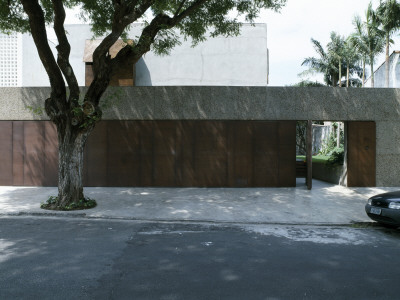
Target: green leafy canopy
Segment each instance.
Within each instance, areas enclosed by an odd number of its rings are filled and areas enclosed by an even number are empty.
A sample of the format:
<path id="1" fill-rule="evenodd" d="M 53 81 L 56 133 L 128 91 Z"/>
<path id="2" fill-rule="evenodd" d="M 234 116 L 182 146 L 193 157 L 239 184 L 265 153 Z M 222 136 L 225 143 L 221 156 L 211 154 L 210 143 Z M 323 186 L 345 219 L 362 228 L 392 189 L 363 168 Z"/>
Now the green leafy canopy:
<path id="1" fill-rule="evenodd" d="M 117 5 L 123 5 L 125 10 L 133 10 L 149 6 L 144 12 L 136 15 L 134 19 L 129 21 L 125 30 L 125 34 L 129 29 L 129 25 L 133 22 L 142 21 L 158 15 L 173 17 L 198 2 L 203 2 L 194 13 L 189 14 L 174 26 L 185 39 L 191 38 L 193 45 L 205 40 L 208 31 L 212 37 L 220 35 L 230 36 L 239 34 L 240 26 L 239 17 L 243 18 L 248 22 L 253 23 L 262 9 L 271 9 L 277 11 L 285 5 L 287 0 L 210 0 L 206 1 L 192 0 L 106 0 L 99 1 L 94 0 L 63 0 L 63 5 L 67 8 L 78 8 L 80 12 L 80 18 L 89 23 L 95 36 L 104 36 L 112 31 L 113 19 L 120 17 L 124 22 L 124 12 L 115 13 Z M 21 1 L 0 0 L 0 31 L 4 33 L 19 32 L 26 32 L 30 31 L 28 18 L 23 9 Z M 179 44 L 178 35 L 168 27 L 159 31 L 151 47 L 159 54 L 168 54 L 173 47 Z M 54 20 L 53 0 L 39 0 L 40 4 L 44 13 L 46 25 L 51 25 Z M 126 37 L 123 33 L 120 37 Z"/>

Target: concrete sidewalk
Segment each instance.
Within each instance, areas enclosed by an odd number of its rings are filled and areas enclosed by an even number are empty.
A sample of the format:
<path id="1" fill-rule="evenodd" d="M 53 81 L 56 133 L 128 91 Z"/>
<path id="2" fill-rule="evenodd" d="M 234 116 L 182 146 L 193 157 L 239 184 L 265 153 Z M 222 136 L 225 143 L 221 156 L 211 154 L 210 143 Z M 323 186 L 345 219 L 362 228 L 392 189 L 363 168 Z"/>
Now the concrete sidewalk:
<path id="1" fill-rule="evenodd" d="M 249 223 L 304 224 L 348 224 L 356 222 L 371 222 L 364 212 L 364 206 L 368 197 L 378 193 L 395 190 L 400 188 L 349 188 L 337 186 L 314 180 L 312 190 L 308 191 L 303 183 L 295 188 L 85 188 L 85 195 L 97 200 L 98 206 L 94 209 L 68 212 L 48 211 L 40 209 L 40 203 L 45 201 L 49 196 L 57 194 L 57 188 L 37 187 L 0 187 L 0 215 L 35 215 L 83 217 L 94 218 L 108 218 L 159 221 L 191 221 Z"/>

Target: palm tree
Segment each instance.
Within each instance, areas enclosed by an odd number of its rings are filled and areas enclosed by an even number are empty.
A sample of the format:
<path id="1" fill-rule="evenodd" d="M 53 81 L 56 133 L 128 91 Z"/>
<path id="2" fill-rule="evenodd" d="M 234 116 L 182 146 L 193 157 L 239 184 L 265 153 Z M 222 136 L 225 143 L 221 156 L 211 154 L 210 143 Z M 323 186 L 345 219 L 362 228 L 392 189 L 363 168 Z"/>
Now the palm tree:
<path id="1" fill-rule="evenodd" d="M 330 35 L 331 40 L 327 45 L 329 53 L 336 62 L 338 67 L 338 71 L 339 85 L 341 88 L 342 84 L 341 80 L 342 76 L 342 59 L 344 55 L 344 45 L 345 43 L 344 38 L 335 32 L 331 32 L 331 37 Z"/>
<path id="2" fill-rule="evenodd" d="M 353 71 L 356 72 L 359 77 L 361 77 L 363 73 L 363 69 L 359 67 L 359 62 L 363 61 L 361 56 L 358 52 L 357 49 L 352 46 L 351 39 L 349 36 L 345 41 L 344 46 L 343 54 L 344 60 L 344 62 L 346 66 L 346 87 L 349 87 L 350 81 L 352 81 L 352 86 L 355 84 L 359 84 L 359 79 L 350 79 L 350 70 L 353 65 Z"/>
<path id="3" fill-rule="evenodd" d="M 302 66 L 308 66 L 310 71 L 324 74 L 324 82 L 329 86 L 336 86 L 339 78 L 338 70 L 336 66 L 335 60 L 330 53 L 325 51 L 320 42 L 312 38 L 311 41 L 313 45 L 315 50 L 318 54 L 320 58 L 311 57 L 307 58 L 303 61 Z"/>
<path id="4" fill-rule="evenodd" d="M 375 12 L 372 8 L 372 2 L 370 2 L 367 9 L 366 14 L 366 20 L 364 24 L 368 38 L 369 60 L 371 71 L 371 87 L 374 87 L 374 62 L 377 55 L 383 52 L 385 44 L 384 34 L 379 28 L 379 24 L 378 19 Z"/>
<path id="5" fill-rule="evenodd" d="M 347 68 L 350 76 L 356 72 L 359 73 L 361 69 L 358 65 L 356 60 L 351 61 L 347 58 L 347 54 L 345 52 L 345 39 L 333 31 L 331 34 L 331 41 L 327 45 L 327 50 L 326 52 L 318 40 L 310 39 L 315 49 L 319 56 L 320 57 L 311 57 L 307 58 L 303 61 L 302 65 L 310 67 L 305 73 L 312 72 L 322 73 L 324 76 L 324 81 L 326 85 L 335 87 L 339 83 L 341 87 L 342 69 Z"/>
<path id="6" fill-rule="evenodd" d="M 382 30 L 385 34 L 386 52 L 385 77 L 385 83 L 386 87 L 389 87 L 389 73 L 390 65 L 389 59 L 390 43 L 394 42 L 390 39 L 394 33 L 399 30 L 400 26 L 400 4 L 395 0 L 388 0 L 381 2 L 378 7 L 376 12 L 379 24 L 381 25 Z"/>
<path id="7" fill-rule="evenodd" d="M 349 40 L 349 44 L 355 49 L 356 49 L 361 58 L 362 64 L 362 87 L 364 87 L 365 82 L 366 64 L 369 63 L 368 56 L 369 58 L 369 46 L 368 37 L 366 33 L 362 22 L 360 17 L 359 16 L 355 16 L 353 22 L 354 25 L 356 30 L 353 34 L 350 35 Z"/>
<path id="8" fill-rule="evenodd" d="M 362 22 L 359 16 L 355 16 L 353 23 L 355 25 L 356 31 L 351 37 L 351 41 L 353 45 L 359 52 L 363 57 L 363 68 L 364 70 L 363 81 L 364 83 L 365 69 L 365 63 L 368 61 L 371 71 L 371 87 L 374 87 L 374 62 L 377 55 L 383 52 L 385 45 L 385 40 L 383 32 L 379 28 L 378 18 L 377 18 L 376 14 L 372 8 L 372 4 L 370 1 L 368 8 L 366 12 L 366 21 Z"/>

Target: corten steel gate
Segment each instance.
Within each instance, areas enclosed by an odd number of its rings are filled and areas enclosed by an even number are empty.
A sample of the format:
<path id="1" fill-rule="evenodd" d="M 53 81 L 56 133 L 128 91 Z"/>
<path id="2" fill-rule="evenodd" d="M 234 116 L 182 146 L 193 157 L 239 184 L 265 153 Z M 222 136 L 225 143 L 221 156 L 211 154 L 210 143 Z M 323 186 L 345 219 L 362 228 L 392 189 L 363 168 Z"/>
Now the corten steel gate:
<path id="1" fill-rule="evenodd" d="M 31 186 L 53 186 L 57 185 L 58 155 L 57 144 L 57 135 L 52 123 L 48 122 L 28 121 L 0 121 L 0 155 L 1 159 L 0 168 L 0 185 Z"/>
<path id="2" fill-rule="evenodd" d="M 295 186 L 296 182 L 295 165 L 295 121 L 101 121 L 90 136 L 85 151 L 84 186 L 111 186 L 218 187 L 264 187 Z M 0 167 L 0 185 L 57 186 L 57 138 L 54 125 L 46 121 L 1 121 L 0 126 L 0 153 L 2 160 Z"/>
<path id="3" fill-rule="evenodd" d="M 347 153 L 348 174 L 347 185 L 350 187 L 374 187 L 376 183 L 376 126 L 375 122 L 357 121 L 348 122 Z"/>

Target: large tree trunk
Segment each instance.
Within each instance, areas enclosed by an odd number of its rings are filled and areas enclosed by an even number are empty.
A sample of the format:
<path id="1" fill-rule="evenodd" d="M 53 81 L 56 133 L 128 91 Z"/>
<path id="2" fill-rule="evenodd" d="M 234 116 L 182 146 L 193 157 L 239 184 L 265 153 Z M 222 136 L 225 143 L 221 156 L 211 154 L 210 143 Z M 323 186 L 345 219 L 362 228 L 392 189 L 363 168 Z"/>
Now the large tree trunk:
<path id="1" fill-rule="evenodd" d="M 58 135 L 59 147 L 59 167 L 58 190 L 58 206 L 64 207 L 73 203 L 78 203 L 79 201 L 84 199 L 83 188 L 83 157 L 84 149 L 89 132 L 81 132 L 69 125 L 65 125 L 68 127 L 63 132 L 59 129 Z"/>

